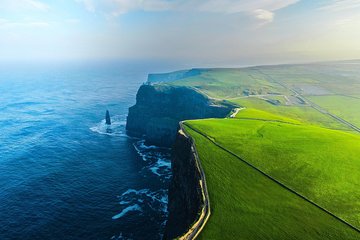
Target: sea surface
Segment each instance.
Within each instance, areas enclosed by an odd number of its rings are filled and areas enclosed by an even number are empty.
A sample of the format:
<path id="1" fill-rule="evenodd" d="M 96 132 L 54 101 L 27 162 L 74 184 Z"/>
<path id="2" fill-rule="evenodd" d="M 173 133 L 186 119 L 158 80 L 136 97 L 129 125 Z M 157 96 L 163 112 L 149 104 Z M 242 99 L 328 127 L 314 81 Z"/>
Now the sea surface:
<path id="1" fill-rule="evenodd" d="M 144 63 L 131 64 L 114 62 L 110 63 L 68 64 L 0 64 L 0 240 L 15 239 L 67 239 L 161 239 L 167 215 L 167 189 L 171 175 L 170 150 L 145 145 L 143 140 L 130 138 L 126 135 L 125 128 L 128 107 L 134 104 L 137 89 L 145 81 L 148 72 L 170 70 L 159 65 Z M 107 108 L 112 118 L 112 126 L 106 127 L 104 119 Z"/>

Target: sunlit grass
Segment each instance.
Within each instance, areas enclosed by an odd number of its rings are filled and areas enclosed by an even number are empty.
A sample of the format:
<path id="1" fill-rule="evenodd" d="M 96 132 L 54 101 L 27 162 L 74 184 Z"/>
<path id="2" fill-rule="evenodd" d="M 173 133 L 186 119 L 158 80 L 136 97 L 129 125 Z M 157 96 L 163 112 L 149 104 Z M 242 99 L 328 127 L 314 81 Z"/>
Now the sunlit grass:
<path id="1" fill-rule="evenodd" d="M 235 153 L 293 189 L 306 196 L 337 215 L 360 227 L 360 135 L 306 125 L 298 125 L 257 120 L 235 119 L 211 119 L 209 120 L 197 120 L 187 122 L 192 126 L 209 136 L 218 143 Z M 197 144 L 203 148 L 214 148 L 208 143 L 204 146 Z"/>
<path id="2" fill-rule="evenodd" d="M 358 233 L 329 215 L 292 193 L 288 191 L 228 153 L 220 149 L 204 137 L 188 128 L 187 130 L 196 141 L 196 145 L 206 176 L 210 197 L 212 214 L 209 221 L 200 235 L 199 239 L 321 239 L 358 239 Z M 202 127 L 199 123 L 209 123 L 215 121 L 191 122 L 191 126 Z M 218 131 L 217 126 L 209 127 Z M 256 150 L 249 146 L 249 150 L 256 151 Z M 224 120 L 234 122 L 241 120 Z"/>

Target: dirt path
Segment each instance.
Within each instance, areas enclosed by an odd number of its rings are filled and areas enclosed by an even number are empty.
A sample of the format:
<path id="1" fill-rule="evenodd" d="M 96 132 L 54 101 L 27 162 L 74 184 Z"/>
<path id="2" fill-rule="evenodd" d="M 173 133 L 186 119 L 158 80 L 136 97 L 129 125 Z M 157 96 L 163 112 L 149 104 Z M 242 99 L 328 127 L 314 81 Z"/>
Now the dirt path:
<path id="1" fill-rule="evenodd" d="M 245 107 L 240 107 L 242 108 L 237 108 L 233 109 L 236 110 L 228 117 L 231 118 L 235 118 L 236 116 L 239 112 L 240 111 L 245 109 Z"/>

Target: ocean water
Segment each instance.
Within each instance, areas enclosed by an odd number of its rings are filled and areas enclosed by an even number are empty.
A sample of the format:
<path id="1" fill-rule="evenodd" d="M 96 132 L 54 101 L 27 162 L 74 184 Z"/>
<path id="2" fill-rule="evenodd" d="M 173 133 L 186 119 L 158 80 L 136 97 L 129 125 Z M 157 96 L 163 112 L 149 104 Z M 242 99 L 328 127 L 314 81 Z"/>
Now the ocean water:
<path id="1" fill-rule="evenodd" d="M 171 174 L 169 149 L 162 149 L 151 146 L 145 146 L 143 140 L 126 137 L 125 128 L 128 107 L 134 104 L 137 89 L 146 79 L 147 72 L 162 71 L 161 67 L 144 63 L 138 64 L 112 63 L 94 63 L 90 64 L 64 64 L 0 65 L 0 239 L 32 239 L 161 239 L 167 215 L 167 189 Z M 107 108 L 110 112 L 113 124 L 109 127 L 105 126 L 105 112 Z"/>

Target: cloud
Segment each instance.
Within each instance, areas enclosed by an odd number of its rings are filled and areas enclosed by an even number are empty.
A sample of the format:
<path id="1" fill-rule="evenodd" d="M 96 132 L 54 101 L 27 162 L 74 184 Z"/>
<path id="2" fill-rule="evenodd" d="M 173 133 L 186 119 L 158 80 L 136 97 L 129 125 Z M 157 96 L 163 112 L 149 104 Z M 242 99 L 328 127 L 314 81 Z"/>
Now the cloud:
<path id="1" fill-rule="evenodd" d="M 349 10 L 355 9 L 360 7 L 360 0 L 332 0 L 331 3 L 324 5 L 321 7 L 320 6 L 320 10 L 324 10 L 333 12 L 337 12 Z"/>
<path id="2" fill-rule="evenodd" d="M 272 22 L 274 18 L 274 13 L 270 11 L 262 9 L 257 9 L 253 11 L 253 16 L 257 19 L 261 21 L 261 24 L 259 25 L 264 25 Z"/>
<path id="3" fill-rule="evenodd" d="M 112 0 L 110 1 L 114 7 L 114 12 L 113 10 L 112 15 L 116 16 L 127 13 L 127 12 L 132 11 L 138 10 L 147 11 L 159 11 L 174 10 L 175 8 L 175 2 L 177 1 L 171 1 L 173 2 L 162 0 L 149 0 L 145 1 L 139 0 Z"/>
<path id="4" fill-rule="evenodd" d="M 38 0 L 1 0 L 0 9 L 1 10 L 9 11 L 12 12 L 16 12 L 20 10 L 29 10 L 48 11 L 50 8 L 50 6 Z"/>
<path id="5" fill-rule="evenodd" d="M 169 11 L 192 12 L 208 12 L 228 14 L 243 13 L 250 14 L 263 23 L 269 23 L 273 21 L 275 12 L 276 11 L 289 6 L 300 1 L 298 0 L 241 0 L 243 1 L 235 0 L 198 0 L 196 1 L 186 0 L 113 0 L 74 0 L 77 2 L 82 2 L 87 10 L 91 12 L 95 12 L 95 6 L 105 13 L 114 17 L 133 11 Z"/>
<path id="6" fill-rule="evenodd" d="M 83 4 L 86 10 L 90 12 L 95 12 L 97 11 L 105 13 L 107 15 L 111 15 L 115 17 L 133 11 L 141 10 L 142 11 L 163 11 L 167 10 L 174 9 L 175 6 L 173 2 L 162 0 L 145 0 L 147 1 L 141 0 L 75 0 L 75 2 Z"/>
<path id="7" fill-rule="evenodd" d="M 49 10 L 50 7 L 46 4 L 36 0 L 22 0 L 23 3 L 28 5 L 32 7 L 33 8 L 43 11 L 45 11 Z"/>
<path id="8" fill-rule="evenodd" d="M 189 6 L 189 11 L 193 7 L 197 7 L 199 10 L 213 12 L 231 13 L 252 12 L 258 9 L 261 9 L 272 12 L 286 7 L 296 3 L 300 0 L 247 0 L 243 1 L 233 0 L 201 0 L 196 3 L 192 1 L 187 1 L 192 3 Z"/>
<path id="9" fill-rule="evenodd" d="M 75 0 L 76 2 L 81 3 L 85 6 L 86 10 L 90 12 L 95 12 L 95 5 L 93 1 L 91 0 Z"/>

